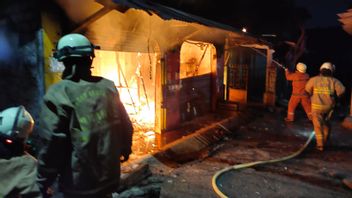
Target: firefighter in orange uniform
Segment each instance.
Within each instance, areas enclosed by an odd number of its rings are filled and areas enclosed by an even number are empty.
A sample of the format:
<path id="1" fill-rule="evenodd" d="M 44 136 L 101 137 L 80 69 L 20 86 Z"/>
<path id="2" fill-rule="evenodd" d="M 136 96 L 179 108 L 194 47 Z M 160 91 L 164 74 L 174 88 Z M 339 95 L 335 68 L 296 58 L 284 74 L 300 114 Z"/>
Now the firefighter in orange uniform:
<path id="1" fill-rule="evenodd" d="M 324 146 L 328 140 L 330 133 L 331 128 L 330 121 L 331 116 L 336 102 L 336 97 L 341 97 L 345 90 L 344 85 L 337 79 L 333 77 L 333 74 L 335 67 L 332 63 L 326 62 L 321 65 L 320 70 L 320 75 L 314 77 L 309 80 L 306 85 L 305 90 L 311 95 L 312 117 L 314 128 L 316 140 L 316 145 L 318 150 L 322 151 L 324 150 Z"/>
<path id="2" fill-rule="evenodd" d="M 288 122 L 293 122 L 295 117 L 295 110 L 299 103 L 302 105 L 306 113 L 309 120 L 311 120 L 311 107 L 309 95 L 305 92 L 305 86 L 308 80 L 309 80 L 309 76 L 306 72 L 307 66 L 303 63 L 298 63 L 296 66 L 296 72 L 290 72 L 286 67 L 285 71 L 286 79 L 290 81 L 292 81 L 292 94 L 289 101 L 288 107 L 287 116 L 284 120 Z"/>

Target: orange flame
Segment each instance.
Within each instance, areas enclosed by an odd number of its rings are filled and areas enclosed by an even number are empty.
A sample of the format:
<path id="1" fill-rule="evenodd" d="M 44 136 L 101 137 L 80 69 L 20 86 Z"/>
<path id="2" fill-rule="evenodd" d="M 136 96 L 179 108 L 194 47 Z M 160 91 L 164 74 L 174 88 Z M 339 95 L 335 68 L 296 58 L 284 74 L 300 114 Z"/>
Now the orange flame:
<path id="1" fill-rule="evenodd" d="M 150 148 L 154 146 L 155 136 L 155 132 L 153 132 L 155 123 L 155 104 L 154 99 L 155 91 L 154 87 L 156 55 L 143 53 L 123 52 L 96 50 L 96 57 L 93 63 L 92 74 L 95 75 L 102 76 L 113 81 L 115 84 L 119 92 L 121 101 L 122 101 L 133 123 L 135 132 L 134 131 L 134 136 L 141 136 L 139 137 L 133 137 L 134 141 L 135 139 L 139 140 L 135 143 L 139 145 L 137 149 L 139 153 L 144 152 L 149 152 Z"/>

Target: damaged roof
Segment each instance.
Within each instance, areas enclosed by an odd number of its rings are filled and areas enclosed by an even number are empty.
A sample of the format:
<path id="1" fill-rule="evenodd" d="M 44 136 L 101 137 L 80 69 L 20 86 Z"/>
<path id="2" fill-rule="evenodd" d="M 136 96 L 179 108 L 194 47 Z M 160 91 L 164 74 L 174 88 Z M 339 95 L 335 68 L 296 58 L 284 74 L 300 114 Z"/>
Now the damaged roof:
<path id="1" fill-rule="evenodd" d="M 80 10 L 71 8 L 75 8 L 72 2 L 66 0 L 70 5 L 66 4 L 62 6 L 70 16 L 80 16 L 81 19 L 71 18 L 79 26 L 72 32 L 79 32 L 83 33 L 96 44 L 100 45 L 102 49 L 118 51 L 120 50 L 127 51 L 144 51 L 165 50 L 179 46 L 186 40 L 191 40 L 205 42 L 222 45 L 227 41 L 232 45 L 252 45 L 261 46 L 267 48 L 271 44 L 247 33 L 244 33 L 230 26 L 216 22 L 150 1 L 138 0 L 87 0 L 83 3 L 78 3 Z M 77 14 L 83 10 L 89 10 L 89 13 Z"/>
<path id="2" fill-rule="evenodd" d="M 144 10 L 150 14 L 154 13 L 158 15 L 160 17 L 165 20 L 169 20 L 174 19 L 178 20 L 192 23 L 195 22 L 204 25 L 218 28 L 231 31 L 234 32 L 240 32 L 240 31 L 228 25 L 223 24 L 213 21 L 194 15 L 185 12 L 166 6 L 151 1 L 139 0 L 114 0 L 112 1 L 119 5 L 128 8 L 132 8 Z"/>
<path id="3" fill-rule="evenodd" d="M 129 8 L 140 9 L 145 11 L 151 15 L 153 13 L 165 20 L 170 20 L 175 19 L 181 21 L 192 23 L 196 23 L 207 26 L 217 28 L 222 30 L 226 30 L 232 33 L 232 36 L 237 37 L 246 37 L 256 43 L 263 43 L 270 44 L 265 41 L 250 35 L 239 30 L 231 26 L 200 17 L 195 15 L 178 10 L 152 1 L 138 0 L 111 0 L 116 4 L 125 8 Z"/>

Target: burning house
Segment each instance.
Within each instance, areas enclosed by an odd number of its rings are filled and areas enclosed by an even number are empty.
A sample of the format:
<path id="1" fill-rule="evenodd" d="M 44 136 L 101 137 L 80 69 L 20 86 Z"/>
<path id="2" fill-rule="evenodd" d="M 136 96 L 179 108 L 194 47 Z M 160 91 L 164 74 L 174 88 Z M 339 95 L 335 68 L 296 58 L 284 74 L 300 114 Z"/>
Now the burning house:
<path id="1" fill-rule="evenodd" d="M 236 30 L 231 27 L 188 14 L 174 9 L 150 2 L 132 0 L 128 1 L 111 0 L 85 0 L 73 1 L 57 0 L 55 5 L 47 5 L 42 14 L 45 86 L 47 87 L 59 80 L 62 72 L 62 65 L 52 58 L 52 51 L 61 35 L 73 32 L 81 33 L 88 37 L 94 44 L 100 46 L 93 63 L 93 74 L 102 76 L 114 81 L 123 102 L 134 124 L 134 153 L 141 153 L 148 152 L 165 144 L 163 137 L 168 131 L 175 129 L 182 124 L 205 114 L 216 111 L 220 102 L 235 102 L 241 104 L 245 104 L 249 102 L 258 102 L 273 106 L 275 102 L 275 87 L 276 69 L 271 62 L 272 51 L 269 44 L 247 34 Z M 61 11 L 56 11 L 59 7 Z"/>

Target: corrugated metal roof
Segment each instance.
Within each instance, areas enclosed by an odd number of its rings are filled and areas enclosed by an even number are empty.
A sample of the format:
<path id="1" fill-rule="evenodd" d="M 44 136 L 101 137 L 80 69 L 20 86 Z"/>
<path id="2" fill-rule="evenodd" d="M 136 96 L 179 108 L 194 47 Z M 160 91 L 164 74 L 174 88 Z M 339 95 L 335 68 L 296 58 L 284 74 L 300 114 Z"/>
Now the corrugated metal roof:
<path id="1" fill-rule="evenodd" d="M 270 45 L 270 43 L 247 33 L 243 33 L 243 32 L 231 26 L 210 20 L 194 15 L 185 12 L 166 6 L 151 1 L 139 0 L 111 0 L 116 4 L 121 7 L 131 8 L 144 10 L 149 13 L 153 13 L 165 20 L 169 20 L 173 19 L 186 22 L 193 23 L 197 23 L 205 26 L 217 28 L 222 30 L 226 30 L 233 33 L 235 37 L 239 36 L 248 40 L 252 42 L 249 43 L 258 43 L 266 45 Z M 105 0 L 97 0 L 97 2 L 104 4 Z"/>
<path id="2" fill-rule="evenodd" d="M 187 22 L 194 22 L 208 26 L 214 27 L 231 31 L 236 32 L 242 32 L 230 26 L 223 24 L 210 20 L 194 15 L 166 6 L 151 1 L 137 0 L 114 0 L 112 1 L 121 6 L 129 7 L 130 8 L 141 9 L 147 12 L 151 12 L 156 14 L 162 18 L 166 20 L 174 19 Z"/>

